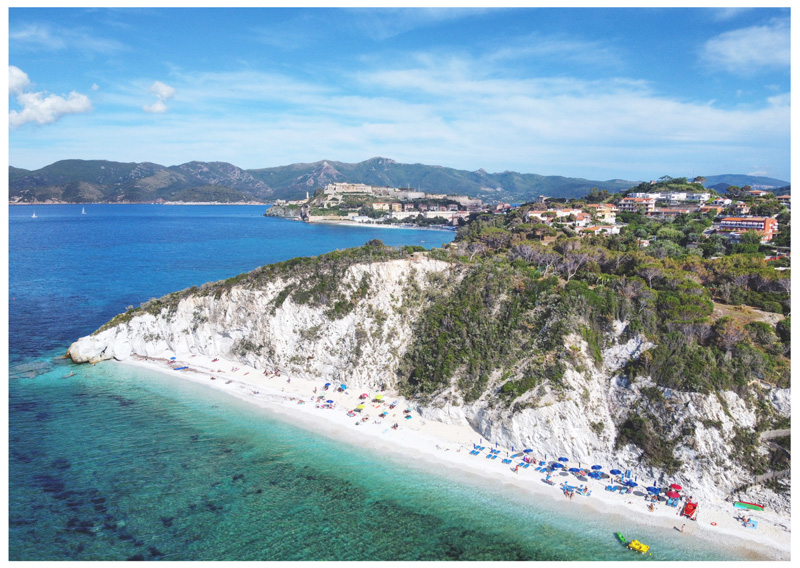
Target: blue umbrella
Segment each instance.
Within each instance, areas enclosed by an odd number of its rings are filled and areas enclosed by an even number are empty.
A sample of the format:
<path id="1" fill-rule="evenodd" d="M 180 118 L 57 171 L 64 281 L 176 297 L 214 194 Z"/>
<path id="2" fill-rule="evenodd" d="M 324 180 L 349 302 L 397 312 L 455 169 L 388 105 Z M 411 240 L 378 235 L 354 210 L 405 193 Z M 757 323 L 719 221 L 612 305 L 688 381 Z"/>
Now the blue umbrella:
<path id="1" fill-rule="evenodd" d="M 618 475 L 622 473 L 620 470 L 616 469 L 612 469 L 611 471 L 610 469 L 610 474 L 614 475 Z"/>
<path id="2" fill-rule="evenodd" d="M 590 467 L 592 468 L 590 469 L 594 470 L 598 470 L 602 469 L 602 466 L 598 465 L 594 465 Z"/>
<path id="3" fill-rule="evenodd" d="M 629 480 L 625 482 L 625 486 L 626 485 L 630 487 L 634 487 L 638 485 L 639 484 L 631 480 Z"/>
<path id="4" fill-rule="evenodd" d="M 569 468 L 568 472 L 573 472 L 573 473 L 581 471 L 580 469 L 576 467 Z"/>
<path id="5" fill-rule="evenodd" d="M 327 387 L 331 385 L 331 383 L 325 383 L 325 385 L 323 386 Z"/>
<path id="6" fill-rule="evenodd" d="M 176 360 L 176 357 L 174 356 L 169 359 L 171 360 Z"/>
<path id="7" fill-rule="evenodd" d="M 326 403 L 334 403 L 334 401 L 332 400 L 327 400 Z"/>
<path id="8" fill-rule="evenodd" d="M 557 468 L 563 468 L 564 466 L 563 464 L 559 463 L 554 463 L 552 466 L 552 467 Z"/>
<path id="9" fill-rule="evenodd" d="M 560 457 L 559 456 L 558 461 L 564 462 L 569 461 L 568 458 L 564 457 Z"/>
<path id="10" fill-rule="evenodd" d="M 646 488 L 649 493 L 656 494 L 658 494 L 662 491 L 658 488 L 654 487 L 648 487 Z"/>
<path id="11" fill-rule="evenodd" d="M 525 453 L 530 453 L 534 451 L 531 449 L 526 449 L 522 451 Z"/>
<path id="12" fill-rule="evenodd" d="M 342 390 L 346 390 L 347 386 L 343 384 L 341 384 L 340 387 Z"/>

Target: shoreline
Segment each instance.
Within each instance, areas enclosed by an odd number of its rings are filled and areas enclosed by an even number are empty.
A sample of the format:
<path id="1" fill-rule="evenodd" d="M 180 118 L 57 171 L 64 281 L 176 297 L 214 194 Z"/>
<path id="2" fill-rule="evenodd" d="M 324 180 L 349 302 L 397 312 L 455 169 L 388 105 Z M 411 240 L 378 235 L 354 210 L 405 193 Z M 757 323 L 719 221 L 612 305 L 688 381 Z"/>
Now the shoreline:
<path id="1" fill-rule="evenodd" d="M 388 229 L 424 230 L 433 230 L 451 232 L 456 233 L 455 229 L 444 228 L 441 226 L 425 226 L 384 224 L 370 223 L 363 223 L 351 221 L 321 220 L 319 221 L 309 221 L 309 224 L 323 224 L 338 225 L 356 227 Z"/>
<path id="2" fill-rule="evenodd" d="M 390 229 L 423 230 L 435 230 L 455 233 L 457 228 L 450 229 L 441 225 L 423 226 L 400 224 L 401 225 L 390 224 L 364 223 L 347 220 L 335 220 L 331 219 L 304 221 L 300 218 L 292 217 L 274 217 L 293 221 L 304 222 L 310 225 L 317 224 L 324 224 L 367 228 Z"/>
<path id="3" fill-rule="evenodd" d="M 512 496 L 524 497 L 553 512 L 563 512 L 565 504 L 574 512 L 595 514 L 605 519 L 617 518 L 656 530 L 664 529 L 664 540 L 693 538 L 735 551 L 744 560 L 789 560 L 791 547 L 790 520 L 768 511 L 745 513 L 760 522 L 756 530 L 746 529 L 734 517 L 740 512 L 725 501 L 699 503 L 698 522 L 677 516 L 679 509 L 659 503 L 653 512 L 648 511 L 640 489 L 624 497 L 605 490 L 606 480 L 579 481 L 571 476 L 553 476 L 557 483 L 563 480 L 573 485 L 586 484 L 591 490 L 591 496 L 566 499 L 559 487 L 544 484 L 534 466 L 514 472 L 513 466 L 521 461 L 515 458 L 510 465 L 501 463 L 501 458 L 512 453 L 511 448 L 502 448 L 497 460 L 487 459 L 483 450 L 479 456 L 469 455 L 474 443 L 481 443 L 488 451 L 490 444 L 466 424 L 456 425 L 425 419 L 404 398 L 389 391 L 383 393 L 386 405 L 373 402 L 374 393 L 365 401 L 359 400 L 359 392 L 323 390 L 326 380 L 295 375 L 278 375 L 220 358 L 216 361 L 205 355 L 177 354 L 174 364 L 170 365 L 171 352 L 160 358 L 134 356 L 120 363 L 136 366 L 175 377 L 174 368 L 189 367 L 179 372 L 182 378 L 206 385 L 262 408 L 275 417 L 329 438 L 407 460 L 412 452 L 416 463 L 446 476 L 466 477 L 477 483 L 490 483 Z M 334 401 L 333 408 L 320 408 L 314 398 L 321 396 Z M 354 417 L 348 417 L 346 412 L 361 402 L 366 408 Z M 412 409 L 410 420 L 404 418 L 404 409 Z M 379 419 L 378 414 L 385 411 L 389 413 L 385 419 Z M 398 401 L 398 405 L 390 410 L 387 403 Z M 400 426 L 396 431 L 389 427 L 395 422 Z M 686 524 L 685 533 L 678 533 L 682 524 Z M 534 459 L 541 459 L 534 448 Z"/>

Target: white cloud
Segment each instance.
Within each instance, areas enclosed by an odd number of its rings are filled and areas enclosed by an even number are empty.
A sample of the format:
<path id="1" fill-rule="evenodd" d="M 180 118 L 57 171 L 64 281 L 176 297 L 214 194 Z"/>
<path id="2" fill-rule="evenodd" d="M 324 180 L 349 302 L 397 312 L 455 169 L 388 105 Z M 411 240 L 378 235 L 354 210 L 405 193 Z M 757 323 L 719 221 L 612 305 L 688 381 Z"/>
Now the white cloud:
<path id="1" fill-rule="evenodd" d="M 483 8 L 448 8 L 405 8 L 351 9 L 350 14 L 355 16 L 356 27 L 363 33 L 374 40 L 385 40 L 419 28 L 427 27 L 451 20 L 481 16 L 488 10 Z"/>
<path id="2" fill-rule="evenodd" d="M 9 67 L 9 93 L 14 94 L 21 93 L 24 89 L 30 85 L 30 81 L 28 75 L 20 69 L 11 65 Z"/>
<path id="3" fill-rule="evenodd" d="M 17 102 L 23 108 L 19 110 L 10 110 L 9 115 L 9 126 L 13 129 L 28 123 L 33 122 L 41 125 L 54 123 L 63 116 L 70 114 L 84 113 L 92 110 L 91 102 L 87 96 L 73 91 L 65 98 L 61 96 L 39 92 L 25 92 L 26 88 L 30 85 L 30 81 L 26 73 L 14 66 L 9 66 L 9 87 L 10 93 L 15 94 Z"/>
<path id="4" fill-rule="evenodd" d="M 13 110 L 9 113 L 9 124 L 11 128 L 16 128 L 30 122 L 41 124 L 50 124 L 55 122 L 65 115 L 88 112 L 93 108 L 88 96 L 72 91 L 67 98 L 56 95 L 45 95 L 41 92 L 25 93 L 18 95 L 17 100 L 24 107 L 20 112 Z"/>
<path id="5" fill-rule="evenodd" d="M 91 87 L 91 90 L 96 91 L 100 88 L 99 87 L 96 83 L 93 83 Z"/>
<path id="6" fill-rule="evenodd" d="M 144 105 L 143 110 L 150 113 L 164 113 L 169 109 L 160 99 L 151 105 Z"/>
<path id="7" fill-rule="evenodd" d="M 105 94 L 104 104 L 125 107 L 130 112 L 113 115 L 119 126 L 113 131 L 85 127 L 71 142 L 53 141 L 52 161 L 69 156 L 98 156 L 98 147 L 107 159 L 149 161 L 170 165 L 194 160 L 227 161 L 248 169 L 324 159 L 355 162 L 379 155 L 410 163 L 421 162 L 465 169 L 510 170 L 603 179 L 649 179 L 663 175 L 688 176 L 693 170 L 707 174 L 736 172 L 744 164 L 760 164 L 775 177 L 787 178 L 790 113 L 790 94 L 773 92 L 760 103 L 724 108 L 706 101 L 694 101 L 661 95 L 650 82 L 627 78 L 587 81 L 568 76 L 516 78 L 496 63 L 502 59 L 424 55 L 376 65 L 343 75 L 338 85 L 254 70 L 171 74 L 176 88 L 156 82 L 150 89 L 157 100 L 146 111 L 165 113 L 169 96 L 179 92 L 182 104 L 198 117 L 190 121 L 167 112 L 154 121 L 141 122 L 140 98 L 148 83 L 134 85 Z M 126 131 L 126 144 L 116 147 L 113 142 L 122 128 Z M 27 159 L 42 163 L 42 147 Z M 29 150 L 18 149 L 13 159 Z"/>
<path id="8" fill-rule="evenodd" d="M 107 54 L 113 52 L 125 51 L 129 48 L 115 39 L 104 38 L 82 29 L 54 26 L 47 24 L 25 24 L 9 30 L 10 49 L 17 49 L 25 51 L 58 51 L 66 49 L 73 49 L 87 54 L 92 53 Z"/>
<path id="9" fill-rule="evenodd" d="M 151 105 L 145 105 L 142 107 L 145 112 L 154 113 L 164 113 L 169 109 L 164 102 L 174 96 L 177 91 L 173 88 L 160 81 L 155 81 L 150 88 L 150 92 L 156 95 L 158 99 L 156 102 Z"/>
<path id="10" fill-rule="evenodd" d="M 706 63 L 723 69 L 733 74 L 748 75 L 758 72 L 763 69 L 790 69 L 790 28 L 788 19 L 772 20 L 769 24 L 749 27 L 723 33 L 707 41 L 704 46 L 703 58 Z"/>

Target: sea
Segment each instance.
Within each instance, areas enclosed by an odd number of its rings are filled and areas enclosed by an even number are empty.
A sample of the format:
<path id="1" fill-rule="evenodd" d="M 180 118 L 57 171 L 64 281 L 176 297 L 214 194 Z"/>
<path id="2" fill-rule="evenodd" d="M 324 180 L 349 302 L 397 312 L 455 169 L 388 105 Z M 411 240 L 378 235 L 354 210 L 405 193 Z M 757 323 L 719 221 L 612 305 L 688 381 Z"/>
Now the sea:
<path id="1" fill-rule="evenodd" d="M 738 560 L 733 551 L 640 526 L 622 516 L 586 515 L 566 501 L 561 511 L 497 484 L 467 478 L 419 462 L 376 453 L 311 432 L 221 392 L 179 378 L 113 362 L 77 366 L 62 357 L 72 341 L 91 332 L 126 308 L 180 289 L 237 275 L 265 264 L 360 245 L 377 238 L 389 245 L 441 246 L 455 238 L 452 231 L 308 224 L 263 216 L 264 206 L 94 205 L 15 206 L 8 207 L 9 375 L 8 395 L 9 561 L 110 561 L 133 560 L 401 561 L 474 560 L 573 561 Z M 616 530 L 651 545 L 652 556 L 626 550 L 615 538 Z"/>

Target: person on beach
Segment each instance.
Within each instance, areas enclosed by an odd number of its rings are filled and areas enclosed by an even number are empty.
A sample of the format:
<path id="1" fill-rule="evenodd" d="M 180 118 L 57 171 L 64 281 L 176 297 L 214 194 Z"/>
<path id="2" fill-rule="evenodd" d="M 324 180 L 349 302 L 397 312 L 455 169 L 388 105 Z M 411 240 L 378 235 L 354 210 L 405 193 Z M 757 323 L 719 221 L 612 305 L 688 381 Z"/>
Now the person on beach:
<path id="1" fill-rule="evenodd" d="M 685 524 L 682 524 L 680 531 L 681 532 L 683 533 L 685 528 Z"/>

